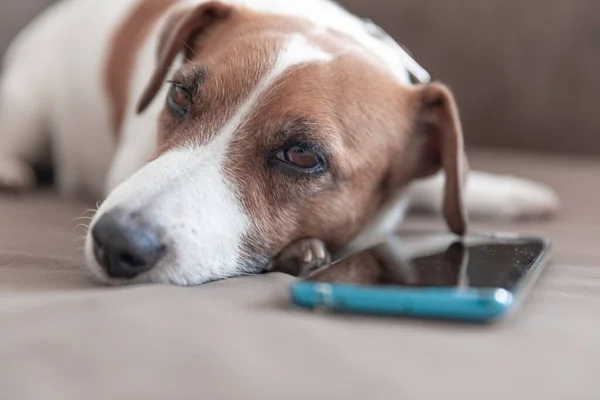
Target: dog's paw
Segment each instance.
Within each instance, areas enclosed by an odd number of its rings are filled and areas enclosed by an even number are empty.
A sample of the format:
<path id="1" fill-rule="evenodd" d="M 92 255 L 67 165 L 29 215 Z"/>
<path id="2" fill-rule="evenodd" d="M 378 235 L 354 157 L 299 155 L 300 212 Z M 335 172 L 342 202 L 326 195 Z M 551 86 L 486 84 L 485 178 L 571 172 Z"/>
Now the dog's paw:
<path id="1" fill-rule="evenodd" d="M 525 220 L 550 218 L 559 212 L 560 204 L 558 197 L 552 189 L 540 183 L 521 178 L 510 176 L 505 176 L 476 172 L 469 177 L 465 193 L 465 203 L 468 214 L 475 219 L 482 218 L 501 220 Z"/>
<path id="2" fill-rule="evenodd" d="M 311 272 L 332 262 L 331 257 L 324 243 L 318 239 L 310 238 L 312 239 L 301 239 L 289 245 L 272 260 L 267 268 L 267 271 L 276 272 L 283 272 L 295 276 L 306 276 Z"/>
<path id="3" fill-rule="evenodd" d="M 19 192 L 31 188 L 35 185 L 36 179 L 33 168 L 25 162 L 14 158 L 8 158 L 6 159 L 0 158 L 0 190 L 7 191 L 12 191 Z"/>

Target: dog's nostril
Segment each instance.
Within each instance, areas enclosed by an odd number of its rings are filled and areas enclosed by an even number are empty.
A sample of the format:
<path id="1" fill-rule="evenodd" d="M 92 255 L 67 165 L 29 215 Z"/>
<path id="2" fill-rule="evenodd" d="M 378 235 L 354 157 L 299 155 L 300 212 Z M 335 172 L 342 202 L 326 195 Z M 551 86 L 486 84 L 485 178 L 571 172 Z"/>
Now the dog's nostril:
<path id="1" fill-rule="evenodd" d="M 151 228 L 141 223 L 139 218 L 132 219 L 132 217 L 120 211 L 112 211 L 102 216 L 92 229 L 92 235 L 94 242 L 94 255 L 99 264 L 103 267 L 109 276 L 123 278 L 132 278 L 151 269 L 163 255 L 166 249 L 159 241 L 156 232 Z"/>
<path id="2" fill-rule="evenodd" d="M 133 267 L 141 267 L 145 264 L 144 260 L 141 259 L 134 256 L 130 254 L 122 254 L 119 258 L 119 262 L 126 264 L 128 264 Z"/>

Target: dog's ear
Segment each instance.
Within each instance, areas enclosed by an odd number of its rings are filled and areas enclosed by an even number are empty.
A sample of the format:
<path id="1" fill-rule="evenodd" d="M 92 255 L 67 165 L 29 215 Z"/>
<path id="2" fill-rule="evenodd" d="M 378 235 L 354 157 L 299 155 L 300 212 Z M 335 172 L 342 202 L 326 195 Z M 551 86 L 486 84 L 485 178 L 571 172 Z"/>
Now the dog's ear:
<path id="1" fill-rule="evenodd" d="M 158 92 L 176 57 L 181 53 L 185 54 L 186 59 L 190 59 L 194 53 L 197 37 L 211 27 L 215 23 L 228 17 L 232 10 L 231 6 L 216 1 L 212 1 L 198 5 L 192 5 L 175 10 L 166 22 L 160 37 L 157 51 L 158 62 L 149 83 L 141 97 L 138 107 L 138 113 L 143 112 L 150 104 Z"/>
<path id="2" fill-rule="evenodd" d="M 467 227 L 467 218 L 463 202 L 463 190 L 468 170 L 468 166 L 464 152 L 463 135 L 456 104 L 453 96 L 447 87 L 438 83 L 433 83 L 425 85 L 418 85 L 411 89 L 409 97 L 413 118 L 411 132 L 406 146 L 401 168 L 404 182 L 414 179 L 422 178 L 435 174 L 442 168 L 445 173 L 445 182 L 443 208 L 443 213 L 450 230 L 460 235 L 465 234 Z"/>

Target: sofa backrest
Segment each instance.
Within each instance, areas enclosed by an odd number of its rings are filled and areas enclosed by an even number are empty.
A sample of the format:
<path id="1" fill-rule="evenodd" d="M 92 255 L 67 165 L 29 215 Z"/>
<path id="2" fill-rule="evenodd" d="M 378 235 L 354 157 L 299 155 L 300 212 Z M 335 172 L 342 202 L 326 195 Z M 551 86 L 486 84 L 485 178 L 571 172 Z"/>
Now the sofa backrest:
<path id="1" fill-rule="evenodd" d="M 524 1 L 488 0 L 341 0 L 349 9 L 374 20 L 411 51 L 436 79 L 444 81 L 454 89 L 461 112 L 468 143 L 472 144 L 592 154 L 600 154 L 600 2 L 596 0 L 528 0 Z"/>

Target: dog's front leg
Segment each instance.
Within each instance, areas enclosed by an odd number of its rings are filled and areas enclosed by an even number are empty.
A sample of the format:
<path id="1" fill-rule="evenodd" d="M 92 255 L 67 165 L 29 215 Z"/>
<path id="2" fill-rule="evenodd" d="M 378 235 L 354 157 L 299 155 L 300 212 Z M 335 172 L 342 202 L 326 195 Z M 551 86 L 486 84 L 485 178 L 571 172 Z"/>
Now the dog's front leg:
<path id="1" fill-rule="evenodd" d="M 313 271 L 332 262 L 331 257 L 326 247 L 325 243 L 318 239 L 314 238 L 307 238 L 298 240 L 292 243 L 282 250 L 269 264 L 265 270 L 269 272 L 282 272 L 291 275 L 301 277 L 306 276 Z"/>

